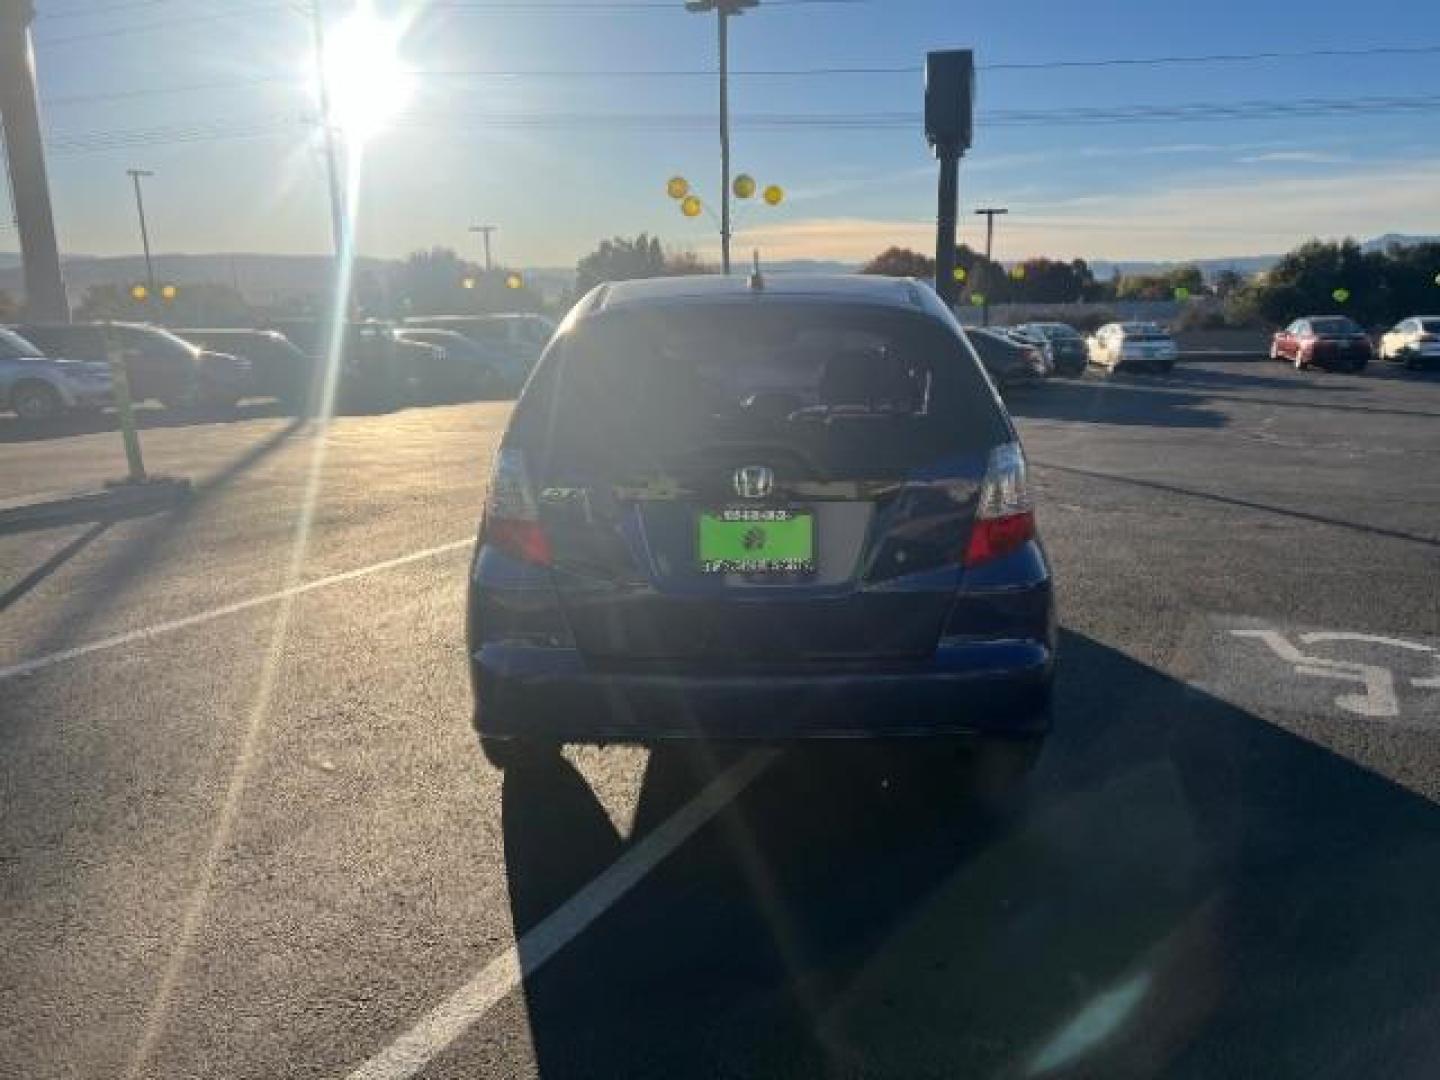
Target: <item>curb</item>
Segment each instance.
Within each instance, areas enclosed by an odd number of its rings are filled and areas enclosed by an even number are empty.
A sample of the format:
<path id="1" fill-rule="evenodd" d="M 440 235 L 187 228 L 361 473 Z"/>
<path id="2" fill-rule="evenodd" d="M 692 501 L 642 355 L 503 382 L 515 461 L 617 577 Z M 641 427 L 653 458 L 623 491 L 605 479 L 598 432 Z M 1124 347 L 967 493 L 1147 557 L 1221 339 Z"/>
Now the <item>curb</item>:
<path id="1" fill-rule="evenodd" d="M 118 482 L 108 483 L 103 491 L 85 492 L 63 498 L 0 509 L 0 534 L 20 532 L 82 522 L 122 519 L 143 516 L 172 508 L 186 501 L 192 495 L 189 479 L 153 478 L 141 484 Z"/>
<path id="2" fill-rule="evenodd" d="M 1269 358 L 1262 352 L 1250 351 L 1198 351 L 1188 352 L 1182 350 L 1178 355 L 1178 360 L 1193 362 L 1201 361 L 1222 362 L 1260 362 Z"/>

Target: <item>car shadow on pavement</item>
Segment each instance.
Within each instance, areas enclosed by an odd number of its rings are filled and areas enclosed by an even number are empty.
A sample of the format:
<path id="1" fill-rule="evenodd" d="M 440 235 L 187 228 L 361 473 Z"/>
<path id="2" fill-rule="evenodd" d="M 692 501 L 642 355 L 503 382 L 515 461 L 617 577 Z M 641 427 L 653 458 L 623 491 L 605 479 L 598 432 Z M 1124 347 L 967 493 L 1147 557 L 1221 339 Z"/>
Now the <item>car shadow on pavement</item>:
<path id="1" fill-rule="evenodd" d="M 1222 428 L 1229 422 L 1220 411 L 1203 407 L 1193 395 L 1138 393 L 1131 389 L 1129 377 L 1124 383 L 1111 379 L 1077 381 L 1055 380 L 1007 394 L 1004 401 L 1010 413 L 1020 418 L 1062 420 L 1099 424 L 1189 428 Z M 1147 384 L 1163 385 L 1163 375 L 1147 380 Z"/>
<path id="2" fill-rule="evenodd" d="M 1233 365 L 1234 370 L 1219 370 L 1178 365 L 1163 377 L 1164 384 L 1200 390 L 1299 390 L 1321 394 L 1352 393 L 1358 388 L 1354 382 L 1320 382 L 1301 374 L 1287 371 L 1288 377 L 1258 373 L 1257 369 L 1274 370 L 1280 365 L 1255 362 L 1248 366 L 1243 364 Z"/>
<path id="3" fill-rule="evenodd" d="M 875 1076 L 1426 1075 L 1440 1052 L 1433 897 L 1440 884 L 1440 809 L 1367 770 L 1084 635 L 1063 633 L 1057 728 L 1034 776 L 1028 811 L 1006 826 L 971 810 L 952 755 L 933 746 L 848 745 L 787 750 L 729 807 L 525 982 L 524 998 L 541 1077 Z M 653 752 L 632 833 L 619 833 L 579 773 L 560 756 L 504 777 L 504 829 L 512 908 L 523 963 L 528 930 L 674 811 L 721 768 L 693 748 Z"/>

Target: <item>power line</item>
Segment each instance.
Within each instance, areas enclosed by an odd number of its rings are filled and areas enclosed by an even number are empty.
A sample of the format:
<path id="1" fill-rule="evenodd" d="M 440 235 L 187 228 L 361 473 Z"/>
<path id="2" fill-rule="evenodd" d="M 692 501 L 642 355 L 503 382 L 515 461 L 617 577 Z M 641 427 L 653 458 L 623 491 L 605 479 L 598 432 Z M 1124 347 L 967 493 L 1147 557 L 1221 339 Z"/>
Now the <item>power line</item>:
<path id="1" fill-rule="evenodd" d="M 1266 119 L 1280 117 L 1359 116 L 1440 112 L 1440 95 L 1331 99 L 1259 100 L 1225 103 L 1208 102 L 1112 107 L 1078 107 L 1044 110 L 995 110 L 982 112 L 978 122 L 991 127 L 1028 126 L 1062 127 L 1154 123 L 1185 123 Z M 447 117 L 410 111 L 401 118 L 407 127 L 455 134 L 516 129 L 708 132 L 714 123 L 710 114 L 598 113 L 563 111 L 540 113 L 476 113 Z M 264 116 L 221 118 L 204 123 L 144 129 L 56 135 L 46 145 L 57 154 L 77 154 L 147 146 L 299 134 L 314 123 L 314 118 L 296 112 Z M 816 114 L 743 114 L 736 117 L 736 125 L 755 132 L 846 131 L 920 131 L 918 112 L 888 112 Z"/>
<path id="2" fill-rule="evenodd" d="M 663 11 L 670 13 L 685 13 L 685 8 L 675 0 L 604 0 L 594 3 L 586 3 L 579 0 L 551 0 L 551 2 L 535 3 L 524 0 L 448 0 L 431 5 L 430 9 L 480 13 L 572 14 L 579 13 L 605 14 L 622 12 Z M 765 9 L 778 7 L 841 6 L 857 6 L 872 3 L 874 0 L 765 0 Z"/>
<path id="3" fill-rule="evenodd" d="M 1440 54 L 1440 43 L 1409 46 L 1380 46 L 1342 50 L 1331 49 L 1285 52 L 1217 54 L 1159 57 L 1125 57 L 1088 60 L 1055 60 L 979 65 L 983 71 L 1025 71 L 1091 67 L 1179 65 L 1340 56 L 1362 58 L 1379 56 Z M 713 68 L 664 69 L 418 69 L 413 72 L 417 77 L 455 79 L 475 78 L 583 80 L 593 78 L 641 79 L 652 78 L 714 78 Z M 126 100 L 135 98 L 285 84 L 300 85 L 306 81 L 292 75 L 277 75 L 70 95 L 44 99 L 45 108 L 65 107 L 87 103 Z M 924 69 L 916 65 L 839 65 L 798 68 L 732 68 L 731 76 L 797 78 L 919 74 Z"/>
<path id="4" fill-rule="evenodd" d="M 43 38 L 36 41 L 36 47 L 47 48 L 81 42 L 169 29 L 174 26 L 207 23 L 281 11 L 296 11 L 291 5 L 286 3 L 272 3 L 230 9 L 223 11 L 197 15 L 174 16 L 162 22 L 151 22 L 125 25 L 101 31 L 93 31 L 52 38 Z"/>
<path id="5" fill-rule="evenodd" d="M 44 11 L 36 14 L 37 21 L 45 21 L 102 16 L 135 9 L 152 7 L 175 2 L 175 0 L 124 0 L 124 2 L 102 5 L 88 5 L 79 9 L 56 11 Z"/>

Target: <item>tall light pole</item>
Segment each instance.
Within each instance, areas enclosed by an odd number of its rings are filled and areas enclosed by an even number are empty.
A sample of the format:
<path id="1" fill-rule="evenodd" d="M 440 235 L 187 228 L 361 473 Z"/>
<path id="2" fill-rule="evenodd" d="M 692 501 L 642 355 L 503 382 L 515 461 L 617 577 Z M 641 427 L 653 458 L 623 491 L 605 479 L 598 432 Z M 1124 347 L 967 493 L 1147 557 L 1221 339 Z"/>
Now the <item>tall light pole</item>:
<path id="1" fill-rule="evenodd" d="M 32 0 L 0 0 L 0 112 L 23 266 L 27 313 L 34 319 L 68 321 L 69 311 L 61 270 L 40 130 L 30 26 L 35 14 Z"/>
<path id="2" fill-rule="evenodd" d="M 985 256 L 988 271 L 988 265 L 992 259 L 994 220 L 996 216 L 1008 214 L 1008 208 L 977 208 L 974 214 L 985 216 L 987 220 L 986 233 Z M 982 306 L 982 322 L 984 326 L 989 326 L 989 299 L 990 283 L 987 282 L 984 302 Z"/>
<path id="3" fill-rule="evenodd" d="M 721 152 L 721 248 L 723 273 L 728 275 L 731 269 L 730 248 L 731 243 L 730 186 L 730 145 L 728 91 L 728 21 L 731 16 L 743 14 L 744 10 L 758 6 L 759 0 L 685 0 L 686 10 L 692 13 L 716 12 L 719 61 L 719 129 Z"/>
<path id="4" fill-rule="evenodd" d="M 485 262 L 485 270 L 488 274 L 492 269 L 491 235 L 498 230 L 498 226 L 492 225 L 472 225 L 468 231 L 472 233 L 478 233 L 483 235 Z"/>
<path id="5" fill-rule="evenodd" d="M 133 184 L 146 271 L 147 297 L 153 308 L 156 291 L 156 282 L 155 278 L 142 192 L 141 179 L 155 176 L 152 171 L 136 169 L 125 170 L 132 180 Z"/>
<path id="6" fill-rule="evenodd" d="M 333 272 L 338 284 L 345 245 L 345 206 L 338 168 L 334 125 L 332 117 L 328 80 L 325 64 L 325 26 L 319 0 L 311 0 L 312 29 L 314 41 L 316 72 L 325 161 L 327 173 L 334 260 Z"/>

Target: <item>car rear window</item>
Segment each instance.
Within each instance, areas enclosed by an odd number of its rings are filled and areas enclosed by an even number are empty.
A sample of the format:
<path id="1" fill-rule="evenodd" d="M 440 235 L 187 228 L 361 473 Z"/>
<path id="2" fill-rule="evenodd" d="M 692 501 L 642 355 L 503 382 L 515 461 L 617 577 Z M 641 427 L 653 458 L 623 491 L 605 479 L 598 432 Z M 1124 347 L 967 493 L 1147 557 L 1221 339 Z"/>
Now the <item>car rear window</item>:
<path id="1" fill-rule="evenodd" d="M 38 347 L 12 331 L 0 327 L 0 359 L 13 359 L 32 358 L 42 356 L 43 352 Z"/>
<path id="2" fill-rule="evenodd" d="M 785 446 L 823 473 L 850 477 L 890 473 L 942 460 L 947 454 L 993 445 L 1010 437 L 1008 427 L 970 353 L 950 329 L 925 316 L 876 307 L 797 302 L 789 303 L 693 305 L 616 311 L 588 319 L 550 348 L 516 415 L 511 435 L 531 445 L 541 437 L 550 462 L 557 453 L 570 462 L 606 458 L 657 464 L 705 447 L 741 444 Z"/>
<path id="3" fill-rule="evenodd" d="M 1440 334 L 1440 319 L 1422 319 L 1420 322 L 1420 328 L 1423 333 L 1430 334 Z"/>
<path id="4" fill-rule="evenodd" d="M 1349 335 L 1362 333 L 1360 327 L 1349 318 L 1336 317 L 1332 318 L 1319 318 L 1310 320 L 1310 327 L 1316 335 Z"/>
<path id="5" fill-rule="evenodd" d="M 1128 324 L 1123 327 L 1123 332 L 1126 339 L 1134 341 L 1169 341 L 1169 334 L 1162 328 L 1155 324 Z"/>

